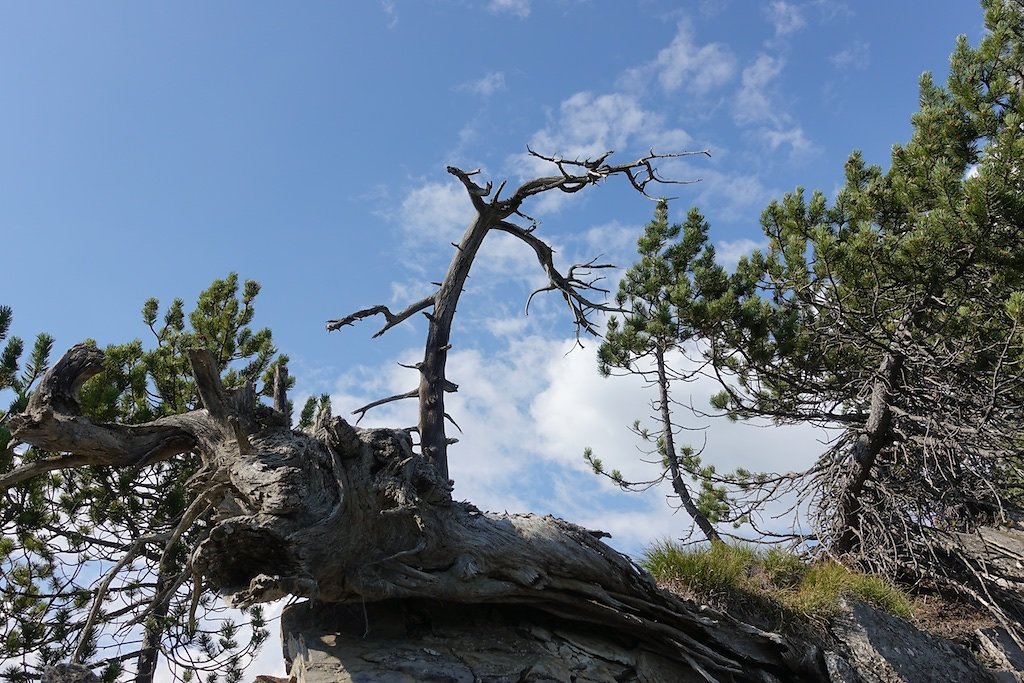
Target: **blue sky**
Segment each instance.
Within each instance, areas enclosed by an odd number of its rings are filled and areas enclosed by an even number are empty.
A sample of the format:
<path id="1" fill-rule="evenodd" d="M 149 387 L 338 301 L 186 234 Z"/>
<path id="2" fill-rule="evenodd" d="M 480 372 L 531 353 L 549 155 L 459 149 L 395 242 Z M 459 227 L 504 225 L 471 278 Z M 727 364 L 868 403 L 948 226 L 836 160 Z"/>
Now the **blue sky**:
<path id="1" fill-rule="evenodd" d="M 615 150 L 622 161 L 650 150 L 710 149 L 711 157 L 664 165 L 665 175 L 703 182 L 669 189 L 674 220 L 696 204 L 709 218 L 721 255 L 734 258 L 759 243 L 758 215 L 769 200 L 799 185 L 834 192 L 851 149 L 884 166 L 891 145 L 908 139 L 920 73 L 929 69 L 942 82 L 958 33 L 977 43 L 983 28 L 981 10 L 971 0 L 920 2 L 581 0 L 366 0 L 341 3 L 7 3 L 0 26 L 0 234 L 6 258 L 0 301 L 15 309 L 14 333 L 27 338 L 46 330 L 57 337 L 58 352 L 87 337 L 106 345 L 145 335 L 138 311 L 146 297 L 193 299 L 212 280 L 233 271 L 262 283 L 256 324 L 270 326 L 298 381 L 296 397 L 329 391 L 339 415 L 380 396 L 414 387 L 416 378 L 395 363 L 418 360 L 425 327 L 416 322 L 372 341 L 373 322 L 327 334 L 323 322 L 377 302 L 400 306 L 422 296 L 429 281 L 440 279 L 469 214 L 466 196 L 444 167 L 482 168 L 482 178 L 515 182 L 540 170 L 523 157 L 527 145 L 565 157 Z M 574 332 L 556 297 L 541 298 L 524 318 L 523 303 L 541 275 L 528 248 L 497 237 L 488 239 L 461 305 L 448 376 L 462 387 L 451 407 L 465 434 L 450 456 L 457 494 L 485 508 L 550 512 L 614 533 L 613 543 L 630 552 L 689 525 L 665 505 L 663 490 L 636 497 L 618 493 L 585 471 L 581 451 L 588 444 L 608 463 L 640 477 L 651 471 L 639 461 L 625 426 L 648 413 L 642 386 L 596 377 L 592 343 L 566 356 Z M 611 181 L 565 201 L 542 200 L 525 209 L 542 221 L 537 234 L 553 242 L 563 265 L 599 255 L 627 267 L 653 205 L 620 182 Z M 711 423 L 704 457 L 727 466 L 787 469 L 806 463 L 820 447 L 813 429 L 780 430 Z M 414 423 L 413 405 L 396 405 L 371 415 L 366 422 L 403 426 Z M 699 383 L 676 394 L 702 407 L 711 388 Z"/>
<path id="2" fill-rule="evenodd" d="M 296 396 L 330 391 L 340 414 L 390 390 L 411 389 L 416 380 L 394 363 L 418 357 L 425 326 L 414 322 L 372 342 L 373 323 L 327 334 L 323 322 L 373 303 L 404 304 L 441 277 L 470 205 L 444 167 L 483 168 L 482 178 L 517 180 L 542 170 L 523 158 L 526 146 L 569 156 L 615 150 L 620 160 L 657 150 L 708 149 L 712 155 L 665 166 L 665 174 L 702 183 L 670 189 L 677 220 L 695 203 L 708 215 L 721 255 L 739 254 L 759 242 L 758 215 L 769 200 L 799 185 L 834 191 L 852 148 L 885 165 L 890 145 L 907 139 L 921 71 L 930 70 L 943 79 L 957 33 L 978 40 L 982 13 L 972 2 L 945 2 L 922 14 L 919 3 L 867 2 L 586 2 L 582 1 L 398 2 L 311 3 L 300 9 L 269 3 L 122 4 L 25 4 L 6 6 L 0 39 L 0 228 L 7 257 L 2 302 L 15 307 L 15 333 L 28 337 L 43 329 L 57 336 L 59 350 L 90 336 L 104 345 L 145 335 L 137 312 L 148 296 L 191 299 L 213 279 L 232 271 L 262 283 L 257 322 L 271 327 L 299 382 Z M 624 401 L 628 383 L 591 378 L 593 347 L 564 356 L 572 329 L 556 297 L 542 297 L 525 318 L 522 305 L 541 275 L 528 248 L 497 235 L 486 245 L 457 319 L 452 379 L 463 387 L 465 442 L 453 450 L 452 473 L 464 493 L 483 505 L 552 506 L 557 486 L 596 488 L 593 479 L 577 483 L 582 446 L 590 444 L 604 457 L 633 459 L 625 426 L 646 410 Z M 599 255 L 626 266 L 653 206 L 621 182 L 612 181 L 562 202 L 543 199 L 529 207 L 565 265 Z M 548 416 L 567 429 L 608 394 L 605 411 L 580 433 L 538 428 Z M 371 415 L 375 423 L 412 424 L 410 404 Z M 602 494 L 598 510 L 637 503 Z M 601 423 L 619 435 L 592 432 Z M 709 437 L 708 458 L 721 448 Z M 646 542 L 639 531 L 628 547 Z"/>

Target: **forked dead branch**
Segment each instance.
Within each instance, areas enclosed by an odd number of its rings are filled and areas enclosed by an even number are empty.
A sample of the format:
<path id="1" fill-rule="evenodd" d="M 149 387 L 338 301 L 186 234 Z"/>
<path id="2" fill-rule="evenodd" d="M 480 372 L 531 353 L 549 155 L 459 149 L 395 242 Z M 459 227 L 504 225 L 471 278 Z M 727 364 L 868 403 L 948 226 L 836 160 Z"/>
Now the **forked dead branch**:
<path id="1" fill-rule="evenodd" d="M 447 169 L 464 187 L 476 213 L 457 245 L 446 274 L 434 293 L 395 313 L 383 305 L 372 306 L 328 322 L 327 330 L 335 330 L 375 315 L 383 315 L 386 323 L 374 336 L 378 336 L 418 313 L 423 313 L 429 322 L 423 360 L 414 367 L 421 373 L 417 389 L 373 402 L 353 412 L 361 416 L 372 407 L 407 398 L 419 398 L 418 434 L 421 453 L 435 466 L 443 479 L 448 479 L 447 446 L 454 442 L 445 432 L 445 420 L 452 420 L 445 410 L 444 394 L 458 389 L 445 375 L 447 355 L 451 347 L 451 328 L 458 302 L 471 269 L 486 236 L 493 230 L 504 232 L 524 242 L 532 249 L 549 283 L 531 294 L 527 303 L 539 292 L 558 291 L 564 299 L 579 333 L 595 334 L 593 313 L 615 309 L 596 297 L 608 293 L 596 284 L 602 279 L 593 272 L 613 267 L 595 260 L 570 266 L 564 274 L 555 264 L 554 252 L 550 245 L 535 234 L 537 222 L 523 211 L 523 205 L 530 197 L 553 191 L 572 194 L 614 176 L 624 176 L 635 190 L 649 199 L 657 199 L 649 191 L 652 185 L 689 184 L 695 180 L 672 180 L 659 175 L 657 164 L 662 160 L 695 155 L 708 155 L 708 151 L 693 151 L 659 154 L 653 151 L 634 161 L 621 164 L 610 164 L 611 150 L 594 159 L 565 159 L 528 150 L 530 156 L 553 165 L 557 174 L 526 180 L 507 197 L 501 197 L 508 181 L 502 181 L 492 195 L 493 184 L 489 182 L 482 186 L 475 182 L 480 170 L 467 171 L 451 166 Z"/>

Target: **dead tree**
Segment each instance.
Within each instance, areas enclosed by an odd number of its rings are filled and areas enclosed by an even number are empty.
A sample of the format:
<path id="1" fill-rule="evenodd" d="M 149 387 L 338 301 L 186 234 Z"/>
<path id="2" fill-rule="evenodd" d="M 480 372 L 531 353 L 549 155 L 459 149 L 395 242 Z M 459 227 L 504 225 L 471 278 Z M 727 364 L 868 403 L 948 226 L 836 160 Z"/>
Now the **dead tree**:
<path id="1" fill-rule="evenodd" d="M 25 411 L 11 421 L 15 438 L 57 455 L 26 463 L 0 479 L 0 489 L 43 472 L 93 465 L 130 468 L 196 453 L 203 465 L 192 481 L 194 501 L 177 529 L 164 540 L 169 553 L 190 524 L 199 529 L 186 572 L 169 580 L 194 587 L 197 602 L 201 593 L 213 589 L 240 606 L 292 595 L 336 616 L 363 634 L 391 629 L 379 606 L 401 604 L 403 612 L 427 610 L 433 619 L 451 619 L 481 606 L 488 607 L 487 619 L 524 621 L 538 633 L 534 641 L 566 637 L 572 644 L 572 666 L 611 666 L 618 680 L 634 680 L 643 667 L 655 680 L 718 681 L 828 680 L 819 651 L 661 592 L 644 571 L 600 541 L 600 534 L 551 517 L 488 513 L 452 500 L 450 483 L 424 455 L 415 452 L 405 430 L 353 428 L 341 419 L 322 415 L 313 434 L 291 429 L 286 414 L 258 402 L 252 387 L 225 390 L 208 350 L 191 351 L 190 362 L 204 408 L 138 425 L 97 423 L 79 414 L 77 394 L 85 380 L 103 369 L 103 352 L 80 344 L 69 350 L 44 378 Z M 448 642 L 446 646 L 477 680 L 493 652 L 479 643 Z M 515 671 L 526 672 L 536 652 L 502 652 Z M 381 681 L 409 666 L 409 662 L 373 662 Z M 414 647 L 424 668 L 442 666 L 432 648 Z M 508 680 L 551 680 L 527 676 Z"/>
<path id="2" fill-rule="evenodd" d="M 327 330 L 334 330 L 371 316 L 382 314 L 387 322 L 374 336 L 378 336 L 418 313 L 423 313 L 429 322 L 423 361 L 414 366 L 421 374 L 417 389 L 373 402 L 353 412 L 362 415 L 372 407 L 407 398 L 419 398 L 419 450 L 438 470 L 442 479 L 448 480 L 447 447 L 452 441 L 445 433 L 445 420 L 452 418 L 445 412 L 444 393 L 457 391 L 457 385 L 447 379 L 445 372 L 448 351 L 452 348 L 450 334 L 458 302 L 474 261 L 488 233 L 496 229 L 522 240 L 534 251 L 541 267 L 548 277 L 548 284 L 531 295 L 527 303 L 540 291 L 558 291 L 564 298 L 579 332 L 595 333 L 592 313 L 608 309 L 605 304 L 592 300 L 593 292 L 606 293 L 595 284 L 600 280 L 593 271 L 612 267 L 595 261 L 574 265 L 563 275 L 554 264 L 554 253 L 550 245 L 535 235 L 536 222 L 522 211 L 523 203 L 531 197 L 551 191 L 575 193 L 613 176 L 623 175 L 638 192 L 649 198 L 648 187 L 652 184 L 681 184 L 692 181 L 668 180 L 658 175 L 656 164 L 659 160 L 706 153 L 706 151 L 659 154 L 653 152 L 634 161 L 622 164 L 608 164 L 612 151 L 595 159 L 569 160 L 528 151 L 532 157 L 551 163 L 558 172 L 554 175 L 534 178 L 523 183 L 506 198 L 501 197 L 507 182 L 502 182 L 493 194 L 491 181 L 482 187 L 473 180 L 480 170 L 466 171 L 450 166 L 446 169 L 462 183 L 476 212 L 456 248 L 445 277 L 434 292 L 397 313 L 382 305 L 366 308 L 339 319 L 328 321 Z M 530 224 L 525 227 L 514 222 L 517 217 Z"/>

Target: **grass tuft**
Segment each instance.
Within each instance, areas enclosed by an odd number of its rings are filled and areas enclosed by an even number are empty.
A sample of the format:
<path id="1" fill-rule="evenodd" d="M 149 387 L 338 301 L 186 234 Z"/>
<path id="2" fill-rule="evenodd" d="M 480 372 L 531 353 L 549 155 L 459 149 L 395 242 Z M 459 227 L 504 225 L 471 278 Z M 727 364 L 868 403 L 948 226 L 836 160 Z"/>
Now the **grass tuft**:
<path id="1" fill-rule="evenodd" d="M 827 619 L 837 612 L 842 598 L 852 598 L 905 618 L 912 616 L 911 602 L 907 595 L 890 582 L 882 578 L 851 570 L 829 559 L 807 564 L 799 556 L 778 548 L 765 550 L 747 545 L 715 544 L 709 547 L 684 547 L 671 541 L 662 541 L 649 548 L 639 563 L 661 582 L 682 584 L 698 595 L 714 599 L 724 595 L 740 596 L 751 594 L 776 604 L 784 611 L 807 620 Z"/>

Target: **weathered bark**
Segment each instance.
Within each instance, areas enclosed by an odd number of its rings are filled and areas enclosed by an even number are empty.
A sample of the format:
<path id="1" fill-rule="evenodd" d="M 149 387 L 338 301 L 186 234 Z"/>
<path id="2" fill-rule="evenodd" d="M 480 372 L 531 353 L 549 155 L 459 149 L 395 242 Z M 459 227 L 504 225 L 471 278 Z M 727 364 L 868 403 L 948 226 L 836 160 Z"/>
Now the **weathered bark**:
<path id="1" fill-rule="evenodd" d="M 884 356 L 878 374 L 873 383 L 868 417 L 865 426 L 854 447 L 853 476 L 841 493 L 839 520 L 843 521 L 834 550 L 841 554 L 852 552 L 859 546 L 860 530 L 861 493 L 881 452 L 892 440 L 891 426 L 892 422 L 891 395 L 902 366 L 902 357 L 889 353 Z"/>
<path id="2" fill-rule="evenodd" d="M 204 518 L 208 533 L 192 552 L 191 567 L 209 585 L 240 606 L 291 595 L 346 606 L 389 600 L 431 600 L 458 604 L 511 606 L 540 612 L 575 628 L 599 630 L 606 638 L 627 640 L 709 680 L 815 680 L 821 662 L 787 640 L 657 590 L 649 576 L 621 554 L 600 542 L 596 533 L 552 517 L 487 513 L 451 499 L 449 483 L 427 459 L 414 451 L 407 432 L 383 429 L 357 430 L 338 418 L 323 421 L 314 435 L 290 430 L 280 413 L 255 402 L 251 389 L 225 391 L 205 351 L 189 354 L 205 408 L 162 428 L 174 430 L 191 427 L 192 449 L 204 460 L 195 495 L 208 497 L 214 509 Z M 15 426 L 15 437 L 30 442 L 47 442 L 66 452 L 95 449 L 95 443 L 77 441 L 81 434 L 102 435 L 127 453 L 137 435 L 123 427 L 97 424 L 55 407 L 34 400 Z M 91 364 L 58 363 L 42 384 L 80 386 L 80 377 L 69 376 Z M 95 356 L 96 350 L 77 346 L 68 354 Z"/>
<path id="3" fill-rule="evenodd" d="M 94 347 L 79 344 L 68 351 L 54 366 L 32 396 L 24 412 L 11 418 L 11 428 L 18 440 L 48 451 L 66 453 L 59 456 L 29 462 L 0 477 L 0 491 L 51 470 L 92 465 L 108 465 L 118 467 L 139 467 L 164 460 L 188 451 L 197 443 L 195 434 L 204 432 L 203 420 L 192 413 L 162 418 L 143 425 L 97 425 L 78 415 L 77 395 L 85 381 L 103 370 L 103 353 Z"/>
<path id="4" fill-rule="evenodd" d="M 448 440 L 444 430 L 445 410 L 444 405 L 445 381 L 445 369 L 450 342 L 450 332 L 459 299 L 477 253 L 495 218 L 490 210 L 478 198 L 474 197 L 477 214 L 466 230 L 454 254 L 447 273 L 437 294 L 429 324 L 423 361 L 420 367 L 420 381 L 418 393 L 420 404 L 419 418 L 420 450 L 437 468 L 442 479 L 447 480 L 449 475 L 446 455 Z"/>

